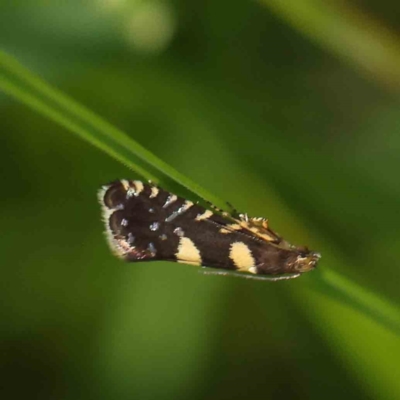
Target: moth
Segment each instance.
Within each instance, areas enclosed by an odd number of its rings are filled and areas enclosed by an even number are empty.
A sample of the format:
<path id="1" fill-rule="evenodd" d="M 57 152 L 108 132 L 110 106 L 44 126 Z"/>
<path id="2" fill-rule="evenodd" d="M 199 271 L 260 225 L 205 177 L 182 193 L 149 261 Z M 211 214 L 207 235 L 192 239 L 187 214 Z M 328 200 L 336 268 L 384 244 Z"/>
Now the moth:
<path id="1" fill-rule="evenodd" d="M 217 274 L 230 274 L 261 279 L 276 280 L 294 278 L 315 268 L 320 257 L 318 253 L 309 250 L 305 247 L 297 247 L 290 244 L 269 228 L 268 220 L 263 218 L 250 218 L 245 214 L 232 215 L 214 207 L 213 211 L 162 189 L 152 184 L 136 180 L 118 180 L 102 187 L 98 193 L 108 241 L 112 251 L 123 260 L 133 262 L 162 260 L 202 266 Z"/>

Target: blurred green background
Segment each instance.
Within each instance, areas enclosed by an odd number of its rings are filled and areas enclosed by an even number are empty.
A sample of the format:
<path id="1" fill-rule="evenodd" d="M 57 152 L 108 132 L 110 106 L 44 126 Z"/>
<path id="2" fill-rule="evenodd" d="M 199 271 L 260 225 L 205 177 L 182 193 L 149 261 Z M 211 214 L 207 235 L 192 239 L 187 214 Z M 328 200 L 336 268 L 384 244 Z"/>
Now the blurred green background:
<path id="1" fill-rule="evenodd" d="M 0 92 L 1 245 L 0 316 L 0 398 L 61 399 L 321 399 L 400 399 L 399 363 L 400 345 L 397 333 L 349 304 L 343 296 L 326 292 L 317 282 L 323 271 L 332 271 L 395 307 L 399 307 L 400 179 L 400 30 L 399 7 L 395 1 L 265 1 L 257 2 L 103 0 L 56 2 L 38 0 L 27 2 L 0 2 L 0 47 L 32 71 L 131 136 L 149 150 L 216 195 L 251 215 L 268 217 L 273 228 L 290 241 L 322 252 L 320 268 L 293 281 L 273 283 L 200 275 L 197 268 L 173 263 L 124 264 L 112 256 L 105 242 L 96 192 L 100 185 L 118 178 L 136 179 L 141 177 L 42 115 Z"/>

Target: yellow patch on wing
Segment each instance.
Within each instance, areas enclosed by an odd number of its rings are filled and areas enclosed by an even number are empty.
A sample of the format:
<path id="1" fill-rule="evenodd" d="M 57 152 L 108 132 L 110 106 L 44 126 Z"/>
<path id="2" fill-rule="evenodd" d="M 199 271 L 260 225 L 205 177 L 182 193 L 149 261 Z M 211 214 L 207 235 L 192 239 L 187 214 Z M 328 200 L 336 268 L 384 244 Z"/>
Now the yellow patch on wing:
<path id="1" fill-rule="evenodd" d="M 227 229 L 234 230 L 241 230 L 242 228 L 243 227 L 239 224 L 229 224 L 228 226 L 227 224 Z"/>
<path id="2" fill-rule="evenodd" d="M 183 211 L 187 211 L 188 209 L 194 205 L 194 203 L 192 201 L 188 200 L 186 200 L 183 206 Z"/>
<path id="3" fill-rule="evenodd" d="M 253 233 L 257 236 L 267 241 L 275 241 L 279 240 L 279 237 L 275 234 L 268 230 L 268 221 L 260 219 L 254 218 L 249 221 L 247 221 L 243 220 L 239 222 L 240 226 L 240 227 Z"/>
<path id="4" fill-rule="evenodd" d="M 135 184 L 134 185 L 136 190 L 135 189 L 135 194 L 136 196 L 141 193 L 144 189 L 144 186 L 142 182 L 137 180 L 136 180 L 132 182 Z"/>
<path id="5" fill-rule="evenodd" d="M 120 181 L 126 192 L 127 191 L 128 191 L 130 187 L 130 182 L 127 180 L 123 179 Z"/>
<path id="6" fill-rule="evenodd" d="M 157 187 L 153 186 L 152 188 L 151 186 L 151 193 L 149 197 L 151 198 L 155 198 L 158 194 L 159 193 L 159 189 Z"/>
<path id="7" fill-rule="evenodd" d="M 245 243 L 241 242 L 235 242 L 231 244 L 229 256 L 232 260 L 237 269 L 241 271 L 248 271 L 255 266 L 255 260 L 249 248 Z"/>
<path id="8" fill-rule="evenodd" d="M 181 237 L 179 241 L 178 249 L 176 254 L 176 258 L 181 262 L 194 265 L 201 265 L 202 261 L 201 256 L 199 251 L 192 240 L 186 237 Z"/>
<path id="9" fill-rule="evenodd" d="M 200 214 L 196 216 L 195 220 L 198 221 L 204 220 L 207 219 L 213 215 L 212 211 L 208 210 L 207 210 L 202 214 Z"/>

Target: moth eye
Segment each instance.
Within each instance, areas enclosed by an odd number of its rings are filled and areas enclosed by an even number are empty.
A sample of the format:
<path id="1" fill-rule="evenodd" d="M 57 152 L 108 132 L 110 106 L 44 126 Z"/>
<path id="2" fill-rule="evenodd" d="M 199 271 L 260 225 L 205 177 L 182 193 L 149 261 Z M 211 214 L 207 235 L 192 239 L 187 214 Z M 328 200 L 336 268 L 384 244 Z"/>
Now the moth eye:
<path id="1" fill-rule="evenodd" d="M 128 226 L 128 220 L 124 218 L 121 220 L 121 225 L 125 227 Z"/>

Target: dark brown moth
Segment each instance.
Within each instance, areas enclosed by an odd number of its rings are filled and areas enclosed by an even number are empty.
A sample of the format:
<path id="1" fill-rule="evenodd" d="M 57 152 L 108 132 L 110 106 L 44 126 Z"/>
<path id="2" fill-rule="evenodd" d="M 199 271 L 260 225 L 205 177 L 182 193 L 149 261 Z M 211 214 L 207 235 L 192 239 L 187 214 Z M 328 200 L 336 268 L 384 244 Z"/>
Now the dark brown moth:
<path id="1" fill-rule="evenodd" d="M 103 217 L 106 227 L 106 234 L 111 248 L 116 255 L 124 260 L 133 262 L 163 260 L 203 266 L 216 269 L 212 273 L 221 274 L 232 274 L 260 279 L 278 280 L 298 277 L 303 273 L 314 269 L 320 257 L 318 253 L 309 250 L 305 247 L 295 247 L 287 242 L 269 228 L 268 220 L 261 218 L 249 218 L 245 213 L 236 217 L 215 208 L 214 212 L 153 185 L 139 181 L 119 180 L 104 186 L 99 190 L 99 200 L 102 207 Z"/>

